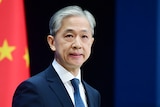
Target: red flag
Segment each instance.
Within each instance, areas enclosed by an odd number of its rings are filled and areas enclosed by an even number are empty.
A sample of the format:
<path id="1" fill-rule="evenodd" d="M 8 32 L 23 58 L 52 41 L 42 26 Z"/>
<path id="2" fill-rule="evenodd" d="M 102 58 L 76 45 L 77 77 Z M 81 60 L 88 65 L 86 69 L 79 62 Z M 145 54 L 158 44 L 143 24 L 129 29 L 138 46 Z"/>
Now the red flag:
<path id="1" fill-rule="evenodd" d="M 11 107 L 12 99 L 14 92 L 19 83 L 26 79 L 30 76 L 29 71 L 29 57 L 27 43 L 27 38 L 25 21 L 24 6 L 23 0 L 0 0 L 0 106 L 3 107 Z"/>

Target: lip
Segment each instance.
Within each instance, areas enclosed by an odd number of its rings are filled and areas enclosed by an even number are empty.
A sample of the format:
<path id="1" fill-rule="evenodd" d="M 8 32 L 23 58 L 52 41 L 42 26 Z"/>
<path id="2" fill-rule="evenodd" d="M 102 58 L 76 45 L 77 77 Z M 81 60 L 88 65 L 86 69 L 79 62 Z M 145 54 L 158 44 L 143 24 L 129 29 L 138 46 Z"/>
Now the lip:
<path id="1" fill-rule="evenodd" d="M 70 56 L 75 57 L 81 57 L 83 55 L 80 53 L 70 53 Z"/>

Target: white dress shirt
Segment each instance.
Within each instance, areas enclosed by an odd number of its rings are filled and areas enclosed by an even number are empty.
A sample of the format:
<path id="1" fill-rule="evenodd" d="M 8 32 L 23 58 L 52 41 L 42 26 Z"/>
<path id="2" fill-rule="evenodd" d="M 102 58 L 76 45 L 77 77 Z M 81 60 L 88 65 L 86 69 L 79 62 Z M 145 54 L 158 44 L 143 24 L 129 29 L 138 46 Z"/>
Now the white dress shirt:
<path id="1" fill-rule="evenodd" d="M 52 65 L 55 69 L 63 83 L 65 87 L 68 92 L 73 103 L 74 104 L 75 104 L 74 99 L 74 89 L 70 81 L 71 80 L 74 78 L 78 78 L 80 80 L 80 84 L 79 85 L 81 97 L 84 103 L 85 107 L 87 107 L 87 104 L 85 92 L 83 85 L 81 81 L 81 72 L 79 69 L 79 74 L 75 77 L 73 76 L 75 75 L 73 75 L 63 67 L 54 59 L 52 63 Z"/>

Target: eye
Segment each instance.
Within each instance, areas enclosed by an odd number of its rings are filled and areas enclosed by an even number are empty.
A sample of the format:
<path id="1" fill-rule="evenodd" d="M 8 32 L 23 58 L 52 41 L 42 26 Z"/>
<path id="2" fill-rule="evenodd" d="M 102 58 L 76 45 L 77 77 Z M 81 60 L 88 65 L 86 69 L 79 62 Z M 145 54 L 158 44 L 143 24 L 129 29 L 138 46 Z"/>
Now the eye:
<path id="1" fill-rule="evenodd" d="M 67 35 L 65 35 L 65 38 L 72 38 L 74 36 L 70 34 Z"/>
<path id="2" fill-rule="evenodd" d="M 69 42 L 73 41 L 74 39 L 74 35 L 72 34 L 66 34 L 64 37 L 65 40 Z"/>
<path id="3" fill-rule="evenodd" d="M 82 35 L 82 38 L 88 38 L 88 36 L 86 35 Z"/>

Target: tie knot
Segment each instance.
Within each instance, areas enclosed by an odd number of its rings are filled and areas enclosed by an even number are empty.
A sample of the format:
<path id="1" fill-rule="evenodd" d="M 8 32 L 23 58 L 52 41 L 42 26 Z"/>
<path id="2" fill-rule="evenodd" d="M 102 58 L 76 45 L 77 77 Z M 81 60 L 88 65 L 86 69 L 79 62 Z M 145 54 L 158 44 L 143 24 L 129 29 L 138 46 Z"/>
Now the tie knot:
<path id="1" fill-rule="evenodd" d="M 79 89 L 79 83 L 80 83 L 79 79 L 75 78 L 71 80 L 71 83 L 75 90 Z"/>

